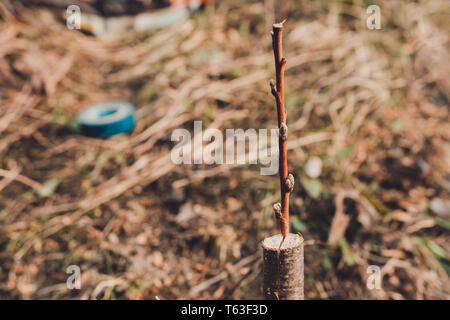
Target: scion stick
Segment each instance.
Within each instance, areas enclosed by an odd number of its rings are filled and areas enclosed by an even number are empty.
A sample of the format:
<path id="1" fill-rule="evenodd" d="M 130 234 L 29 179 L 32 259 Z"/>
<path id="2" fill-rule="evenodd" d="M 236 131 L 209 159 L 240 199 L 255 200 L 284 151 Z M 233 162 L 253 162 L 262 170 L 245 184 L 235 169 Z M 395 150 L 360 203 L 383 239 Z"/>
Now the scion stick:
<path id="1" fill-rule="evenodd" d="M 294 185 L 294 178 L 292 174 L 288 174 L 287 161 L 287 144 L 288 128 L 286 123 L 287 119 L 287 113 L 284 101 L 284 71 L 286 64 L 286 59 L 282 55 L 282 42 L 283 22 L 273 25 L 272 38 L 272 44 L 274 52 L 276 75 L 276 81 L 271 80 L 270 83 L 271 91 L 275 98 L 277 107 L 279 135 L 279 172 L 280 182 L 281 204 L 277 203 L 274 206 L 274 211 L 277 218 L 280 222 L 281 233 L 284 239 L 289 232 L 289 197 Z"/>

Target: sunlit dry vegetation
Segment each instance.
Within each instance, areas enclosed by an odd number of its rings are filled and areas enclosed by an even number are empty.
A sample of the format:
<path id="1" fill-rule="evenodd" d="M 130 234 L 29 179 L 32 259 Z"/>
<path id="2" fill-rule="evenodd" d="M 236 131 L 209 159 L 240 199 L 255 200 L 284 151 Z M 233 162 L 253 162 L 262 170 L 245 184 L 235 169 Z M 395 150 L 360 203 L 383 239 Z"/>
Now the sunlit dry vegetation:
<path id="1" fill-rule="evenodd" d="M 272 204 L 279 201 L 279 176 L 262 176 L 256 165 L 175 165 L 170 161 L 171 133 L 177 127 L 192 129 L 193 120 L 203 120 L 204 128 L 277 128 L 274 101 L 267 83 L 274 75 L 270 30 L 273 22 L 286 18 L 283 47 L 287 61 L 285 91 L 289 125 L 288 164 L 296 179 L 290 205 L 291 232 L 302 232 L 305 239 L 305 297 L 329 299 L 450 299 L 450 241 L 450 100 L 449 1 L 383 1 L 381 6 L 382 30 L 368 30 L 365 25 L 367 1 L 283 1 L 283 7 L 268 1 L 217 1 L 184 22 L 153 32 L 131 32 L 99 38 L 66 28 L 54 12 L 43 8 L 21 8 L 18 20 L 2 9 L 0 23 L 0 298 L 100 298 L 108 299 L 261 298 L 261 240 L 279 230 L 272 215 Z M 84 137 L 74 130 L 74 117 L 86 104 L 114 98 L 132 101 L 137 109 L 137 125 L 132 133 L 103 140 Z M 73 263 L 82 269 L 82 290 L 66 290 L 66 268 Z M 381 291 L 366 288 L 367 266 L 379 265 L 383 275 Z M 319 174 L 307 175 L 307 162 L 317 156 L 322 167 Z"/>

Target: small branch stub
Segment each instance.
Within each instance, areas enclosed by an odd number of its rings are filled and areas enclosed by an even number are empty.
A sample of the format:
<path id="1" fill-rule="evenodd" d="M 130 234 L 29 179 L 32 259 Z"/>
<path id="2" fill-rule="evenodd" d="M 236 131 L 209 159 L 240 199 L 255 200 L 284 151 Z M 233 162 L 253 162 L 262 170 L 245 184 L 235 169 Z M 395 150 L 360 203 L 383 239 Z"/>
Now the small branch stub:
<path id="1" fill-rule="evenodd" d="M 279 219 L 283 218 L 282 217 L 282 208 L 280 203 L 275 203 L 273 206 L 273 210 L 276 218 Z"/>
<path id="2" fill-rule="evenodd" d="M 283 122 L 280 127 L 279 132 L 280 136 L 282 140 L 286 140 L 287 139 L 288 129 L 287 125 Z"/>
<path id="3" fill-rule="evenodd" d="M 278 94 L 277 93 L 276 84 L 275 80 L 271 79 L 269 83 L 271 88 L 271 92 L 277 99 Z"/>
<path id="4" fill-rule="evenodd" d="M 303 237 L 299 234 L 294 234 L 290 233 L 283 239 L 281 234 L 266 238 L 262 243 L 263 251 L 263 289 L 264 295 L 267 300 L 304 300 L 304 242 Z M 280 241 L 284 241 L 283 242 L 280 248 Z"/>
<path id="5" fill-rule="evenodd" d="M 293 175 L 291 174 L 289 174 L 288 177 L 285 182 L 286 191 L 288 192 L 292 192 L 294 187 L 294 180 L 295 182 Z"/>

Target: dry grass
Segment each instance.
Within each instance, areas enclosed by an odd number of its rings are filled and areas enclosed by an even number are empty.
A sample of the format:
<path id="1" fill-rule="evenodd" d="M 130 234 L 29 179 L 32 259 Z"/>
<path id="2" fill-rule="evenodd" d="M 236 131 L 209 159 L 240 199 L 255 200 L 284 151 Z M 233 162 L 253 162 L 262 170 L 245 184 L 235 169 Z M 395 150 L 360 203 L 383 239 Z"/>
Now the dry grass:
<path id="1" fill-rule="evenodd" d="M 192 121 L 202 119 L 205 126 L 219 128 L 275 128 L 274 107 L 268 84 L 274 73 L 269 30 L 273 20 L 272 1 L 246 3 L 236 0 L 222 2 L 189 20 L 156 33 L 129 34 L 99 40 L 65 28 L 47 10 L 21 10 L 21 23 L 3 13 L 0 28 L 0 292 L 2 298 L 186 298 L 261 298 L 259 241 L 277 231 L 270 209 L 278 196 L 277 177 L 260 176 L 257 166 L 175 166 L 170 162 L 171 130 L 180 127 L 192 128 Z M 275 18 L 287 17 L 284 46 L 286 58 L 286 102 L 289 114 L 289 168 L 295 168 L 297 182 L 291 200 L 292 229 L 303 233 L 308 245 L 305 249 L 305 294 L 307 298 L 450 299 L 449 216 L 434 214 L 430 208 L 431 199 L 450 199 L 449 54 L 449 7 L 445 0 L 415 2 L 399 1 L 386 2 L 382 8 L 383 30 L 373 31 L 365 29 L 365 4 L 361 1 L 329 2 L 286 1 L 276 12 Z M 74 116 L 86 104 L 112 98 L 128 99 L 137 106 L 138 124 L 132 134 L 104 140 L 83 137 L 72 130 Z M 82 291 L 67 291 L 65 268 L 72 263 L 82 267 Z M 383 291 L 366 289 L 366 267 L 379 264 L 383 273 Z M 317 180 L 306 177 L 303 167 L 310 156 L 321 157 L 324 169 Z"/>

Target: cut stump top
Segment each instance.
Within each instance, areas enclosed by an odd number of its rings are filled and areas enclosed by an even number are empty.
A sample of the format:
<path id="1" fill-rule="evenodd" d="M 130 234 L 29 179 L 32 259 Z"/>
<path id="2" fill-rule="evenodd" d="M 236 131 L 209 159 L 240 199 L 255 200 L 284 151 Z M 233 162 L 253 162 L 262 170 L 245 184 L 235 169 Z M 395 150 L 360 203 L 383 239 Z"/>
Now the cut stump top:
<path id="1" fill-rule="evenodd" d="M 302 236 L 298 234 L 289 233 L 286 237 L 280 249 L 281 250 L 291 249 L 296 247 L 302 244 L 304 240 Z M 276 234 L 278 235 L 271 236 L 264 239 L 262 243 L 262 247 L 266 250 L 272 250 L 276 251 L 279 249 L 281 241 L 282 241 L 282 235 L 280 234 Z"/>

